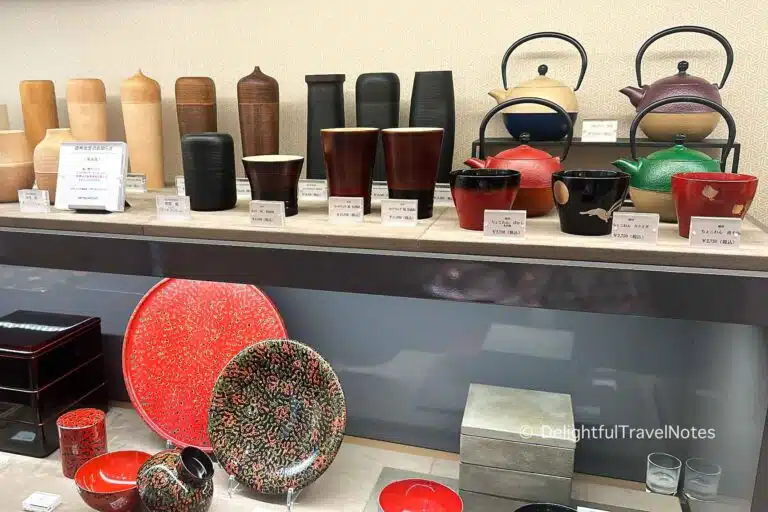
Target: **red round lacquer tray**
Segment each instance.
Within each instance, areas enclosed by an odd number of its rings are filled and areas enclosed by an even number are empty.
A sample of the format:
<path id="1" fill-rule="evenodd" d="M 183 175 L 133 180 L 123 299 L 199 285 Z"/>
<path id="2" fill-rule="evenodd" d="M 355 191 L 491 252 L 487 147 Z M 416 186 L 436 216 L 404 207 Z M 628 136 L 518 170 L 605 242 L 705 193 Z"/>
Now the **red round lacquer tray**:
<path id="1" fill-rule="evenodd" d="M 219 373 L 243 348 L 266 339 L 287 338 L 287 333 L 283 321 L 272 301 L 256 287 L 251 285 L 172 279 L 165 279 L 152 288 L 140 301 L 129 320 L 126 330 L 122 354 L 123 372 L 129 396 L 138 413 L 154 432 L 180 447 L 194 446 L 210 453 L 212 449 L 208 436 L 208 413 L 212 392 Z"/>

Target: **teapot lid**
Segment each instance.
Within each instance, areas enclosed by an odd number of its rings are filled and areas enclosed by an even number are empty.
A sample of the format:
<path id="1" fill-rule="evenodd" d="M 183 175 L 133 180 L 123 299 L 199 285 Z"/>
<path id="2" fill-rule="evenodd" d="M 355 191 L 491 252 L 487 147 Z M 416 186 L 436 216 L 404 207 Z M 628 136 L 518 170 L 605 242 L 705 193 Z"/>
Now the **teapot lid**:
<path id="1" fill-rule="evenodd" d="M 685 135 L 678 135 L 675 139 L 675 144 L 673 147 L 654 152 L 646 157 L 646 160 L 653 161 L 675 161 L 698 162 L 710 162 L 714 160 L 708 155 L 702 152 L 688 148 L 684 145 L 685 139 Z"/>
<path id="2" fill-rule="evenodd" d="M 543 64 L 538 67 L 539 76 L 533 79 L 520 83 L 516 88 L 566 88 L 570 89 L 567 85 L 560 81 L 547 77 L 546 74 L 548 71 L 548 65 Z"/>
<path id="3" fill-rule="evenodd" d="M 495 159 L 514 160 L 542 160 L 553 159 L 554 157 L 545 151 L 527 145 L 527 143 L 530 139 L 530 135 L 527 133 L 522 133 L 518 139 L 524 144 L 503 151 L 494 156 Z"/>
<path id="4" fill-rule="evenodd" d="M 690 64 L 685 60 L 678 62 L 677 68 L 679 73 L 657 80 L 651 87 L 664 86 L 677 86 L 681 85 L 694 86 L 702 86 L 708 88 L 717 88 L 716 84 L 709 83 L 707 80 L 687 73 Z"/>

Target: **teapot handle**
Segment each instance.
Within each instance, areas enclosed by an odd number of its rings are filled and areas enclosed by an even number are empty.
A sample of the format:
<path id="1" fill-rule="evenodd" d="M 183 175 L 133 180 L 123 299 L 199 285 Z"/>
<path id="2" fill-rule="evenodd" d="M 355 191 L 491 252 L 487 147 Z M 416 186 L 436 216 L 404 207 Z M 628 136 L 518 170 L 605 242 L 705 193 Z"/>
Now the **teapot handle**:
<path id="1" fill-rule="evenodd" d="M 549 108 L 555 111 L 567 120 L 568 130 L 565 146 L 561 158 L 561 162 L 565 160 L 570 149 L 573 137 L 573 123 L 567 112 L 559 105 L 551 101 L 541 98 L 524 97 L 507 100 L 493 107 L 485 116 L 481 122 L 479 130 L 479 159 L 483 160 L 486 156 L 485 149 L 485 134 L 487 126 L 491 119 L 499 112 L 508 107 L 519 104 L 538 104 Z"/>
<path id="2" fill-rule="evenodd" d="M 644 54 L 650 45 L 659 39 L 671 34 L 688 32 L 707 35 L 715 39 L 722 44 L 726 53 L 726 65 L 724 73 L 718 88 L 719 89 L 723 88 L 730 73 L 734 62 L 733 48 L 727 39 L 721 34 L 709 28 L 698 26 L 679 26 L 666 29 L 657 33 L 650 38 L 642 45 L 637 54 L 635 63 L 638 86 L 643 88 L 641 65 Z"/>
<path id="3" fill-rule="evenodd" d="M 709 107 L 721 114 L 728 126 L 728 137 L 726 145 L 722 152 L 720 165 L 721 171 L 725 172 L 726 163 L 730 152 L 734 144 L 736 135 L 736 128 L 734 119 L 727 109 L 720 105 L 708 99 L 696 96 L 675 96 L 662 99 L 651 104 L 646 107 L 637 114 L 632 123 L 630 129 L 630 144 L 632 159 L 637 161 L 636 150 L 636 141 L 637 129 L 643 117 L 652 111 L 662 106 L 673 103 L 697 103 Z"/>
<path id="4" fill-rule="evenodd" d="M 588 61 L 586 51 L 579 41 L 568 35 L 556 32 L 541 32 L 530 34 L 518 40 L 510 46 L 504 55 L 501 63 L 503 88 L 507 90 L 507 74 L 506 70 L 508 61 L 512 53 L 516 48 L 529 41 L 540 38 L 551 38 L 560 39 L 568 42 L 574 46 L 578 51 L 581 57 L 582 62 L 580 74 L 574 91 L 578 90 L 582 82 L 586 72 Z"/>

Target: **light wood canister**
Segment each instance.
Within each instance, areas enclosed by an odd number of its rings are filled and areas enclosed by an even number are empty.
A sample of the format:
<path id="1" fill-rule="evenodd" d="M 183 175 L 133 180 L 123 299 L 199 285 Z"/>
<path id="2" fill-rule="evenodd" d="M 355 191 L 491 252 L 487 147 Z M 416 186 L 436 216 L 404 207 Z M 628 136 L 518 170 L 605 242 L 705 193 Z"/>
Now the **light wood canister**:
<path id="1" fill-rule="evenodd" d="M 238 104 L 243 156 L 254 156 L 279 153 L 279 89 L 278 82 L 273 78 L 263 73 L 257 65 L 252 73 L 239 80 L 237 86 Z"/>
<path id="2" fill-rule="evenodd" d="M 175 84 L 176 106 L 180 136 L 199 133 L 217 132 L 217 119 L 216 90 L 214 81 L 208 77 L 180 77 Z"/>
<path id="3" fill-rule="evenodd" d="M 44 138 L 47 130 L 59 127 L 54 84 L 51 80 L 26 80 L 19 83 L 19 87 L 24 127 L 29 145 L 33 149 Z"/>
<path id="4" fill-rule="evenodd" d="M 49 191 L 49 198 L 52 203 L 55 201 L 59 159 L 61 144 L 65 142 L 72 142 L 76 141 L 70 129 L 65 128 L 61 129 L 51 129 L 47 130 L 46 136 L 34 149 L 33 155 L 35 178 L 38 189 Z"/>
<path id="5" fill-rule="evenodd" d="M 75 138 L 80 141 L 90 141 L 99 142 L 108 140 L 107 129 L 106 94 L 104 83 L 100 79 L 88 78 L 77 78 L 69 80 L 66 93 L 67 105 L 70 127 Z"/>
<path id="6" fill-rule="evenodd" d="M 122 82 L 120 95 L 130 163 L 131 172 L 137 174 L 144 174 L 147 178 L 147 186 L 150 190 L 164 187 L 163 162 L 163 146 L 161 92 L 159 83 L 140 72 Z"/>
<path id="7" fill-rule="evenodd" d="M 32 157 L 32 153 L 23 130 L 0 130 L 0 202 L 17 202 L 19 190 L 32 188 L 34 181 L 34 175 Z"/>
<path id="8" fill-rule="evenodd" d="M 7 105 L 3 104 L 0 104 L 0 130 L 8 130 L 10 127 Z"/>

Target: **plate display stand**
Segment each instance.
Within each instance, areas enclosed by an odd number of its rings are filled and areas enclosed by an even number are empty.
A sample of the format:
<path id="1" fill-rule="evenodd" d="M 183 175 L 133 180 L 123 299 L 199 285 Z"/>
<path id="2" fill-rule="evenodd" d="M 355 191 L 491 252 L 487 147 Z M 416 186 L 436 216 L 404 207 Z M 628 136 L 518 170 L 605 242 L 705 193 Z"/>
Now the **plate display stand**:
<path id="1" fill-rule="evenodd" d="M 289 488 L 286 497 L 286 511 L 291 512 L 294 510 L 294 506 L 299 497 L 301 493 L 302 489 L 296 490 Z M 228 487 L 227 492 L 230 499 L 233 497 L 233 494 L 237 493 L 241 486 L 241 484 L 237 481 L 233 475 L 230 475 L 228 481 Z"/>

